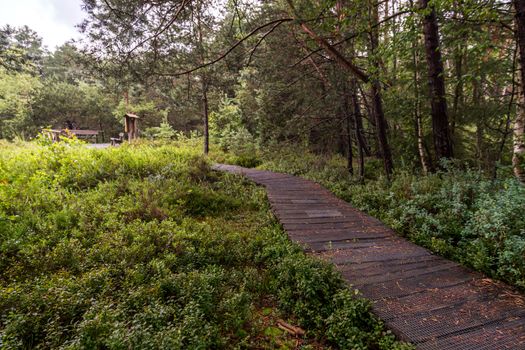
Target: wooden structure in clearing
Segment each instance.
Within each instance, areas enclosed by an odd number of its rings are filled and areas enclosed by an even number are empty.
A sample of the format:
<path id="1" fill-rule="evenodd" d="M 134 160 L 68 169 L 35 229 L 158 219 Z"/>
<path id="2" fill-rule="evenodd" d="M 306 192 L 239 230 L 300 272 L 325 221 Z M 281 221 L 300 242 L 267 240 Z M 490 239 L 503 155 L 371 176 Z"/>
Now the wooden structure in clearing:
<path id="1" fill-rule="evenodd" d="M 140 119 L 140 117 L 136 115 L 129 113 L 124 114 L 125 131 L 128 135 L 128 141 L 132 141 L 138 137 L 138 119 Z"/>
<path id="2" fill-rule="evenodd" d="M 48 137 L 54 142 L 60 141 L 60 137 L 65 137 L 70 138 L 74 136 L 80 139 L 89 140 L 93 140 L 97 143 L 97 137 L 102 133 L 98 130 L 94 130 L 72 129 L 74 130 L 66 129 L 42 129 L 42 133 Z"/>

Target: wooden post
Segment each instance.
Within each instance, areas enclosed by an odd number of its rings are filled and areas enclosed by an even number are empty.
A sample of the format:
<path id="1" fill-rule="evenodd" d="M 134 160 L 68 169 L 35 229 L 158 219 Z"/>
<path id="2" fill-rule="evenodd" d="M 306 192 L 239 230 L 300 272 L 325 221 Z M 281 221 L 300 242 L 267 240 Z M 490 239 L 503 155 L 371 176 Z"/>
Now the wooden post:
<path id="1" fill-rule="evenodd" d="M 128 135 L 128 141 L 131 141 L 137 138 L 138 138 L 138 119 L 140 119 L 138 116 L 130 113 L 126 113 L 124 117 L 125 119 L 125 131 Z"/>

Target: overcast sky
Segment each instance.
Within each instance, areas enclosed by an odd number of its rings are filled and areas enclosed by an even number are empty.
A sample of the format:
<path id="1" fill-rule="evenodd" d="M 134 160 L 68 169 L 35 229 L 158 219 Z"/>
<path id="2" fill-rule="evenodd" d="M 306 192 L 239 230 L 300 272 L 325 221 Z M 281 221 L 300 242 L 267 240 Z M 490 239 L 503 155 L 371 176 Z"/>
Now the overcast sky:
<path id="1" fill-rule="evenodd" d="M 75 26 L 81 22 L 84 17 L 81 7 L 81 0 L 0 0 L 0 26 L 8 25 L 17 26 L 27 25 L 38 33 L 43 39 L 43 44 L 52 50 L 72 38 L 78 38 L 79 34 Z"/>

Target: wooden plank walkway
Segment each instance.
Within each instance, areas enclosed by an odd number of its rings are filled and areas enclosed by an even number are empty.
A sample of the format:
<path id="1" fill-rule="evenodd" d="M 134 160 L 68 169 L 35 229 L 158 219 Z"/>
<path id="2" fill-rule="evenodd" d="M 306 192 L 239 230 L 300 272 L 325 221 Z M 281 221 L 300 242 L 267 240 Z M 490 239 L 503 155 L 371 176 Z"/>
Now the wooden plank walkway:
<path id="1" fill-rule="evenodd" d="M 438 256 L 400 237 L 378 220 L 369 216 L 336 197 L 318 184 L 295 176 L 227 165 L 215 165 L 214 169 L 242 175 L 265 187 L 273 210 L 291 239 L 304 246 L 305 250 L 332 262 L 341 272 L 345 279 L 373 302 L 373 310 L 400 339 L 416 344 L 417 348 L 426 350 L 467 349 L 478 350 L 525 349 L 525 298 L 507 285 L 465 268 L 456 263 Z"/>

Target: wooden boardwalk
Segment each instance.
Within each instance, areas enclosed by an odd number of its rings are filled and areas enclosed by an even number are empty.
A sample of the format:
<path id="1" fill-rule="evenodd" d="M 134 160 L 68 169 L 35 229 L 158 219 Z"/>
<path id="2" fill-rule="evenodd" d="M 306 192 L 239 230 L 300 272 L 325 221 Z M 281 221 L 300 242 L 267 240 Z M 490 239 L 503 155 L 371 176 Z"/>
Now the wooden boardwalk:
<path id="1" fill-rule="evenodd" d="M 354 208 L 314 182 L 289 175 L 227 165 L 216 165 L 215 169 L 243 175 L 266 188 L 273 211 L 292 240 L 304 246 L 305 250 L 332 262 L 348 282 L 361 291 L 364 296 L 372 301 L 374 311 L 400 339 L 414 343 L 418 349 L 470 349 L 474 350 L 525 349 L 525 298 L 508 286 L 465 268 L 456 263 L 432 254 L 431 252 L 400 237 L 378 220 Z"/>

